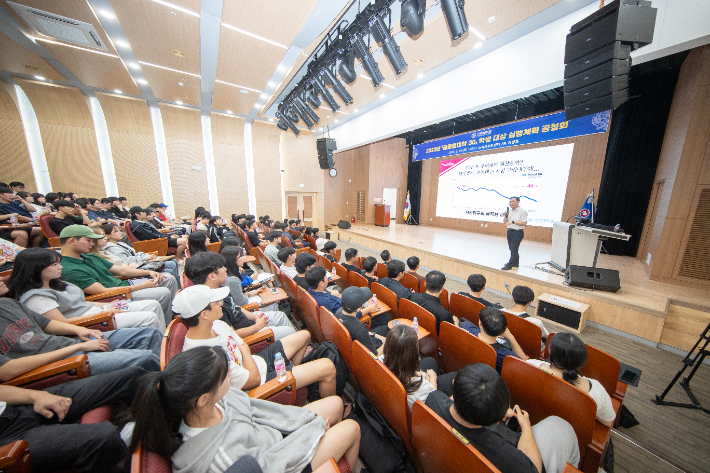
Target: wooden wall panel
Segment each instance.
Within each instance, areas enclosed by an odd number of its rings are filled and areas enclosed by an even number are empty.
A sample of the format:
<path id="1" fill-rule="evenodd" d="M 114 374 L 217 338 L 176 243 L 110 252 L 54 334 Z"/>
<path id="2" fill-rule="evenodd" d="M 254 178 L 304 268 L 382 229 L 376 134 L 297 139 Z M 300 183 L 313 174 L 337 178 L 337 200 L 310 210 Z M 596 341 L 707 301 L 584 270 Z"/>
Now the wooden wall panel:
<path id="1" fill-rule="evenodd" d="M 80 90 L 72 87 L 58 86 L 21 79 L 16 80 L 29 98 L 38 120 L 53 191 L 74 192 L 97 198 L 106 195 L 93 122 L 87 99 Z"/>
<path id="2" fill-rule="evenodd" d="M 248 213 L 248 199 L 244 142 L 244 128 L 245 120 L 240 117 L 233 117 L 212 113 L 211 118 L 213 150 L 216 175 L 216 181 L 220 213 L 223 218 L 227 219 L 231 218 L 231 214 Z"/>
<path id="3" fill-rule="evenodd" d="M 201 127 L 200 112 L 196 110 L 160 104 L 160 109 L 165 132 L 167 153 L 174 204 L 174 211 L 176 216 L 194 216 L 195 208 L 201 206 L 209 209 L 209 203 Z M 191 166 L 197 166 L 200 170 L 192 170 Z"/>
<path id="4" fill-rule="evenodd" d="M 19 181 L 24 183 L 27 192 L 36 192 L 36 184 L 19 111 L 13 98 L 2 83 L 0 87 L 0 181 L 8 184 L 12 181 Z"/>
<path id="5" fill-rule="evenodd" d="M 283 220 L 282 196 L 280 169 L 281 165 L 280 152 L 280 142 L 281 130 L 274 125 L 257 122 L 253 122 L 252 127 L 252 145 L 257 216 L 269 215 L 274 220 Z"/>
<path id="6" fill-rule="evenodd" d="M 282 132 L 281 137 L 281 145 L 282 165 L 284 169 L 283 186 L 285 192 L 324 192 L 324 180 L 329 179 L 328 171 L 320 169 L 316 145 L 317 135 L 301 135 L 297 136 L 289 132 Z M 338 162 L 335 167 L 339 170 Z M 305 187 L 300 187 L 302 183 Z"/>
<path id="7" fill-rule="evenodd" d="M 369 144 L 354 149 L 334 154 L 335 167 L 338 171 L 336 178 L 326 177 L 324 183 L 325 224 L 336 224 L 341 219 L 350 221 L 356 214 L 358 191 L 364 191 L 366 195 L 366 202 L 372 201 L 369 197 L 370 153 Z"/>
<path id="8" fill-rule="evenodd" d="M 366 207 L 366 223 L 374 223 L 374 205 L 371 201 L 375 198 L 381 198 L 385 187 L 398 189 L 396 210 L 397 214 L 396 223 L 402 223 L 401 216 L 403 212 L 407 189 L 408 161 L 408 149 L 404 138 L 392 138 L 370 144 L 369 187 L 370 199 Z"/>

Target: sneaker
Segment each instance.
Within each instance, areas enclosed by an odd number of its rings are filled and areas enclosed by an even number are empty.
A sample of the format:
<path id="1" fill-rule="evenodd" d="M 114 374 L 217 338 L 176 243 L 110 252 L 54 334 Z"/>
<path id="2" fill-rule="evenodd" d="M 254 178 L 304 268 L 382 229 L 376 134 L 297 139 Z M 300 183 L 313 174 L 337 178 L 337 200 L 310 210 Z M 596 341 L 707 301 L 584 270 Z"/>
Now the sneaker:
<path id="1" fill-rule="evenodd" d="M 513 267 L 507 264 L 505 265 L 500 269 L 503 270 L 511 270 L 512 268 Z"/>

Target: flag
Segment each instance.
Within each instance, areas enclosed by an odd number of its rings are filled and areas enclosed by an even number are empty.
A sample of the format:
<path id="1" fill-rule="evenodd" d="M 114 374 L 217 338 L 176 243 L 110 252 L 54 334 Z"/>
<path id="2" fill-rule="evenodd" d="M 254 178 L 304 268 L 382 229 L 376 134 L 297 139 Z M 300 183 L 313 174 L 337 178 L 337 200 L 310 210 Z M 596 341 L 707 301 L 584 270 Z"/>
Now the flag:
<path id="1" fill-rule="evenodd" d="M 589 219 L 593 224 L 594 220 L 594 199 L 593 190 L 587 197 L 579 213 L 579 217 L 585 218 Z"/>
<path id="2" fill-rule="evenodd" d="M 411 212 L 410 197 L 409 192 L 408 190 L 407 194 L 405 206 L 403 216 L 405 222 L 409 219 Z"/>

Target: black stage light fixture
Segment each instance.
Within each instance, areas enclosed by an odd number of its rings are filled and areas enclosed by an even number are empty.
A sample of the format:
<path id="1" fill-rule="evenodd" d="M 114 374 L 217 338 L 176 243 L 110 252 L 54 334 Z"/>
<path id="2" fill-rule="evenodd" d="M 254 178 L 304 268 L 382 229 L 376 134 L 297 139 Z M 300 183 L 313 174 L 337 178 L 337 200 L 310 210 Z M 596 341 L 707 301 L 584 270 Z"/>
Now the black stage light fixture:
<path id="1" fill-rule="evenodd" d="M 277 127 L 284 131 L 287 131 L 289 127 L 283 118 L 279 118 L 279 120 L 277 124 Z"/>
<path id="2" fill-rule="evenodd" d="M 327 83 L 331 85 L 333 89 L 336 93 L 346 105 L 353 102 L 353 98 L 348 92 L 343 85 L 333 74 L 328 66 L 326 66 L 322 73 Z"/>
<path id="3" fill-rule="evenodd" d="M 286 109 L 285 114 L 286 118 L 293 123 L 294 123 L 298 122 L 299 118 L 297 114 L 295 112 L 292 107 L 290 107 Z"/>
<path id="4" fill-rule="evenodd" d="M 442 7 L 451 36 L 452 41 L 456 40 L 468 31 L 469 27 L 465 14 L 464 9 L 465 0 L 441 0 Z"/>
<path id="5" fill-rule="evenodd" d="M 314 87 L 318 94 L 320 94 L 323 98 L 329 105 L 333 112 L 337 111 L 340 107 L 338 103 L 334 99 L 324 84 L 319 77 L 316 77 L 313 82 Z"/>
<path id="6" fill-rule="evenodd" d="M 407 32 L 411 36 L 416 36 L 422 32 L 424 27 L 425 3 L 426 0 L 402 0 L 401 5 L 401 11 L 400 20 L 401 28 Z"/>
<path id="7" fill-rule="evenodd" d="M 316 124 L 319 122 L 319 116 L 308 106 L 306 104 L 301 98 L 302 97 L 297 96 L 294 100 L 295 105 L 298 107 L 299 111 L 303 112 L 309 116 L 312 121 Z"/>
<path id="8" fill-rule="evenodd" d="M 395 71 L 396 75 L 399 75 L 408 66 L 402 54 L 399 46 L 398 46 L 389 29 L 382 18 L 382 14 L 379 13 L 371 19 L 370 30 L 376 41 L 381 44 L 384 52 Z"/>
<path id="9" fill-rule="evenodd" d="M 349 84 L 352 84 L 356 80 L 357 76 L 354 65 L 355 53 L 350 49 L 343 54 L 338 70 L 342 79 Z"/>
<path id="10" fill-rule="evenodd" d="M 285 112 L 280 112 L 276 115 L 279 117 L 279 125 L 278 123 L 279 128 L 284 129 L 282 124 L 284 124 L 294 132 L 294 134 L 299 135 L 300 131 Z"/>
<path id="11" fill-rule="evenodd" d="M 379 69 L 378 63 L 373 57 L 368 47 L 365 43 L 362 35 L 357 35 L 353 45 L 356 57 L 360 60 L 364 68 L 367 72 L 371 79 L 374 87 L 378 87 L 383 82 L 384 78 Z"/>
<path id="12" fill-rule="evenodd" d="M 314 124 L 307 113 L 297 104 L 294 103 L 291 108 L 293 112 L 297 114 L 300 119 L 305 123 L 309 130 L 312 128 Z"/>
<path id="13" fill-rule="evenodd" d="M 318 109 L 321 105 L 321 101 L 316 90 L 315 90 L 312 86 L 307 89 L 306 96 L 306 100 L 312 107 Z"/>

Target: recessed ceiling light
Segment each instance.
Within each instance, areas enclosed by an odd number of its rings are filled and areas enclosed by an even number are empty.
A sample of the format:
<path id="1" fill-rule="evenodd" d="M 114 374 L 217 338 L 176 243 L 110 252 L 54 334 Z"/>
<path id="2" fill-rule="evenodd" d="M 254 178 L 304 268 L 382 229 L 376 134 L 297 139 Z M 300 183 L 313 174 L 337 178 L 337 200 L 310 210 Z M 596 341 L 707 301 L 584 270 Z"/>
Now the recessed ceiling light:
<path id="1" fill-rule="evenodd" d="M 268 121 L 270 122 L 274 122 L 274 119 L 273 118 L 269 118 Z"/>
<path id="2" fill-rule="evenodd" d="M 328 116 L 327 114 L 326 118 L 330 118 L 329 114 Z"/>
<path id="3" fill-rule="evenodd" d="M 114 92 L 118 94 L 122 94 L 122 91 L 118 89 L 114 89 Z"/>
<path id="4" fill-rule="evenodd" d="M 240 89 L 240 92 L 244 94 L 248 94 L 249 92 L 248 90 L 244 89 Z"/>
<path id="5" fill-rule="evenodd" d="M 46 80 L 46 78 L 42 76 L 37 75 L 33 77 L 37 78 L 35 79 L 42 80 Z"/>
<path id="6" fill-rule="evenodd" d="M 177 103 L 175 104 L 182 105 L 183 103 L 183 102 L 179 100 L 178 100 L 174 102 Z"/>
<path id="7" fill-rule="evenodd" d="M 424 77 L 424 74 L 421 74 L 421 73 L 417 75 L 417 78 L 420 79 Z"/>
<path id="8" fill-rule="evenodd" d="M 130 47 L 129 44 L 124 41 L 120 40 L 117 40 L 116 43 L 119 46 L 124 48 L 128 48 Z"/>
<path id="9" fill-rule="evenodd" d="M 134 69 L 140 69 L 140 67 L 137 63 L 131 62 L 133 63 L 129 63 L 129 67 L 133 68 Z"/>
<path id="10" fill-rule="evenodd" d="M 137 82 L 144 85 L 146 85 L 149 83 L 144 79 L 138 79 Z"/>
<path id="11" fill-rule="evenodd" d="M 177 50 L 172 50 L 172 53 L 177 56 L 180 57 L 185 57 L 185 53 L 183 51 Z"/>
<path id="12" fill-rule="evenodd" d="M 335 119 L 334 122 L 337 123 L 340 121 L 337 119 Z"/>
<path id="13" fill-rule="evenodd" d="M 268 95 L 264 93 L 263 92 L 260 96 L 260 97 L 265 99 L 268 98 Z"/>
<path id="14" fill-rule="evenodd" d="M 257 103 L 254 105 L 254 108 L 260 108 L 261 106 L 261 104 Z"/>
<path id="15" fill-rule="evenodd" d="M 268 86 L 274 88 L 272 87 L 276 87 L 276 84 L 270 81 L 267 84 Z"/>
<path id="16" fill-rule="evenodd" d="M 495 16 L 490 16 L 492 17 L 489 17 L 487 21 L 489 22 L 487 23 L 493 23 L 495 20 Z"/>
<path id="17" fill-rule="evenodd" d="M 413 62 L 414 65 L 420 65 L 424 63 L 424 61 L 425 60 L 417 58 L 419 59 L 414 59 Z"/>
<path id="18" fill-rule="evenodd" d="M 100 14 L 104 17 L 108 19 L 113 19 L 114 17 L 114 15 L 110 12 L 106 10 L 100 10 Z"/>
<path id="19" fill-rule="evenodd" d="M 234 113 L 230 110 L 225 111 L 230 114 Z"/>
<path id="20" fill-rule="evenodd" d="M 383 99 L 385 98 L 385 94 L 384 93 L 380 95 L 380 98 Z"/>
<path id="21" fill-rule="evenodd" d="M 25 68 L 35 71 L 37 71 L 40 69 L 36 67 L 31 65 L 24 65 Z"/>
<path id="22" fill-rule="evenodd" d="M 354 108 L 354 112 L 358 112 L 360 110 L 356 108 L 355 110 Z"/>
<path id="23" fill-rule="evenodd" d="M 284 72 L 286 71 L 286 67 L 282 65 L 279 65 L 277 68 L 278 71 L 280 72 Z"/>
<path id="24" fill-rule="evenodd" d="M 482 47 L 483 43 L 479 41 L 479 42 L 476 43 L 473 47 L 477 49 L 478 48 Z"/>
<path id="25" fill-rule="evenodd" d="M 172 11 L 170 12 L 172 16 L 173 14 L 175 17 L 176 13 L 177 12 Z"/>
<path id="26" fill-rule="evenodd" d="M 180 86 L 184 86 L 184 83 L 182 82 L 178 82 L 179 87 Z"/>

